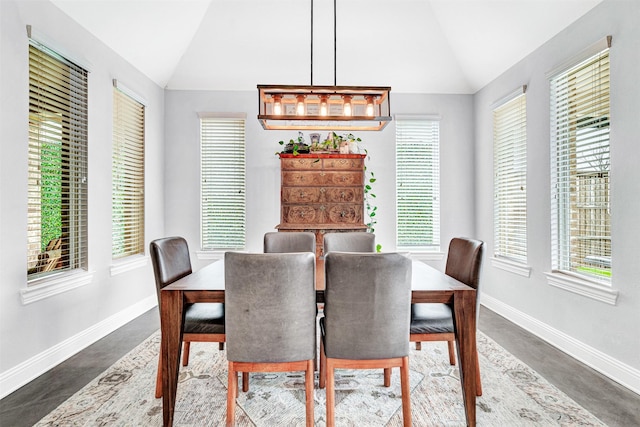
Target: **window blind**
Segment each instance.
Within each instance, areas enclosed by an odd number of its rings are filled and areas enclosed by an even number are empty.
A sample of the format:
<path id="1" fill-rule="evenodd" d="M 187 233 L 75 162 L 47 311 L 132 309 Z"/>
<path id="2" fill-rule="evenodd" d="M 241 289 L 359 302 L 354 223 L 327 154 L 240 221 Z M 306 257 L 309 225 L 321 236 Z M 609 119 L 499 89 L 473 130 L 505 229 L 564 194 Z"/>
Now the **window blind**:
<path id="1" fill-rule="evenodd" d="M 145 106 L 131 97 L 114 87 L 113 98 L 113 143 L 112 166 L 112 258 L 117 259 L 132 255 L 144 253 L 144 188 L 145 158 L 144 154 L 145 132 Z"/>
<path id="2" fill-rule="evenodd" d="M 527 140 L 526 127 L 526 96 L 521 90 L 519 95 L 512 99 L 505 102 L 493 110 L 494 154 L 494 248 L 496 256 L 522 262 L 527 262 L 527 204 L 526 191 L 527 155 L 526 144 Z"/>
<path id="3" fill-rule="evenodd" d="M 88 119 L 87 115 L 88 77 L 87 71 L 35 41 L 29 40 L 29 115 L 28 166 L 28 278 L 32 279 L 52 272 L 87 267 L 87 137 Z"/>
<path id="4" fill-rule="evenodd" d="M 245 248 L 245 224 L 246 220 L 245 181 L 245 119 L 222 117 L 201 117 L 201 244 L 203 250 L 220 250 L 241 249 Z"/>
<path id="5" fill-rule="evenodd" d="M 439 158 L 439 121 L 431 119 L 410 119 L 396 118 L 396 194 L 397 222 L 396 226 L 397 240 L 397 247 L 402 249 L 425 250 L 439 248 L 440 242 Z"/>
<path id="6" fill-rule="evenodd" d="M 610 183 L 609 131 L 610 125 L 609 100 L 610 78 L 609 48 L 550 78 L 551 98 L 552 233 L 553 243 L 553 266 L 555 270 L 570 272 L 605 280 L 611 280 L 611 226 L 609 193 Z"/>

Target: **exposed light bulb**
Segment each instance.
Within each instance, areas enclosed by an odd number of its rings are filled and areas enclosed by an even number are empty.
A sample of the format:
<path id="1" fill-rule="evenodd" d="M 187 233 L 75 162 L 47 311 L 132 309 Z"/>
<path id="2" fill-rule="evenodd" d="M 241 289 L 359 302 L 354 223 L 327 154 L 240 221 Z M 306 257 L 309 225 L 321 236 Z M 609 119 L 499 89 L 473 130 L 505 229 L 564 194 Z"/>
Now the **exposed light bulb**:
<path id="1" fill-rule="evenodd" d="M 296 114 L 300 116 L 306 115 L 305 114 L 305 108 L 304 99 L 304 95 L 298 95 L 297 97 L 297 101 Z"/>
<path id="2" fill-rule="evenodd" d="M 320 95 L 320 111 L 319 111 L 321 116 L 327 116 L 328 114 L 327 97 L 326 95 L 322 95 L 321 97 Z"/>
<path id="3" fill-rule="evenodd" d="M 366 97 L 367 101 L 366 110 L 366 115 L 370 117 L 372 117 L 374 114 L 374 107 L 373 98 L 372 96 L 368 96 Z"/>
<path id="4" fill-rule="evenodd" d="M 344 95 L 343 97 L 344 101 L 343 110 L 343 115 L 346 116 L 351 116 L 352 114 L 352 107 L 351 102 L 352 96 L 350 95 Z"/>
<path id="5" fill-rule="evenodd" d="M 276 115 L 281 115 L 282 113 L 281 95 L 275 95 L 273 96 L 274 100 L 273 114 Z"/>

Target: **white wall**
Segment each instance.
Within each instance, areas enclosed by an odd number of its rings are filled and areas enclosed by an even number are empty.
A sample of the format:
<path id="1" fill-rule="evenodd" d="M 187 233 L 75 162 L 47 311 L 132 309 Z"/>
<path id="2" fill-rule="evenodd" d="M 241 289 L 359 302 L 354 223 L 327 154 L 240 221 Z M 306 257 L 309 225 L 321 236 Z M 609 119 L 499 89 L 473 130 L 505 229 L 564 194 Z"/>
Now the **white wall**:
<path id="1" fill-rule="evenodd" d="M 640 92 L 638 84 L 640 73 L 640 2 L 615 0 L 602 3 L 475 95 L 476 191 L 476 229 L 480 238 L 487 242 L 487 255 L 493 255 L 493 171 L 492 104 L 521 85 L 527 84 L 527 131 L 528 263 L 532 268 L 531 278 L 527 278 L 497 269 L 486 259 L 482 280 L 485 298 L 483 302 L 599 370 L 640 392 L 640 334 L 637 329 L 640 318 L 640 281 L 637 269 L 639 257 L 640 225 L 637 214 L 640 210 Z M 606 35 L 613 35 L 611 51 L 611 190 L 613 289 L 619 292 L 617 304 L 613 306 L 548 285 L 544 273 L 550 271 L 551 265 L 549 109 L 549 84 L 545 74 Z"/>
<path id="2" fill-rule="evenodd" d="M 247 204 L 247 251 L 262 251 L 262 239 L 265 232 L 274 230 L 280 219 L 280 160 L 275 154 L 283 148 L 277 142 L 297 137 L 297 131 L 264 131 L 257 121 L 257 92 L 181 91 L 167 90 L 166 95 L 166 161 L 165 196 L 167 201 L 166 214 L 166 233 L 184 235 L 192 249 L 199 249 L 199 125 L 198 112 L 246 112 Z M 474 235 L 474 217 L 470 208 L 474 203 L 473 180 L 473 128 L 472 97 L 468 95 L 418 95 L 396 94 L 392 93 L 391 103 L 394 114 L 427 114 L 441 116 L 441 172 L 442 228 L 441 239 L 445 252 L 449 239 L 455 235 Z M 363 141 L 361 149 L 367 148 L 370 158 L 366 165 L 377 177 L 374 187 L 378 209 L 376 236 L 384 251 L 395 250 L 395 123 L 391 122 L 382 132 L 355 132 Z M 198 260 L 192 259 L 195 265 L 203 266 Z M 303 132 L 308 141 L 308 132 Z"/>
<path id="3" fill-rule="evenodd" d="M 163 196 L 164 91 L 122 59 L 47 1 L 4 1 L 0 1 L 0 118 L 2 138 L 0 142 L 0 237 L 0 397 L 149 308 L 156 302 L 151 264 L 114 276 L 110 276 L 111 254 L 111 186 L 112 82 L 115 78 L 147 100 L 146 123 L 146 236 L 161 235 L 164 229 Z M 28 24 L 52 46 L 89 66 L 89 265 L 94 274 L 90 284 L 25 305 L 21 301 L 19 292 L 27 286 L 27 252 L 26 248 L 28 108 L 28 42 L 26 28 Z"/>

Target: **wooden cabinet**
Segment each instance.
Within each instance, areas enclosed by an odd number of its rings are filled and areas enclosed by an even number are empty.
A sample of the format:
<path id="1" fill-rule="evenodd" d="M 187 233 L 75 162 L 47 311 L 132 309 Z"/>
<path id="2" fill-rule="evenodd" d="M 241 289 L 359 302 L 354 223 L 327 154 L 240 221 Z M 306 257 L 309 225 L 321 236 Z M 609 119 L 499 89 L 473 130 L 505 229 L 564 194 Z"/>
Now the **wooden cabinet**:
<path id="1" fill-rule="evenodd" d="M 276 228 L 280 231 L 310 231 L 316 234 L 316 256 L 322 256 L 323 235 L 327 232 L 337 232 L 366 231 L 367 227 L 364 223 L 364 165 L 365 155 L 357 154 L 300 154 L 296 155 L 280 153 L 281 165 L 281 222 Z"/>

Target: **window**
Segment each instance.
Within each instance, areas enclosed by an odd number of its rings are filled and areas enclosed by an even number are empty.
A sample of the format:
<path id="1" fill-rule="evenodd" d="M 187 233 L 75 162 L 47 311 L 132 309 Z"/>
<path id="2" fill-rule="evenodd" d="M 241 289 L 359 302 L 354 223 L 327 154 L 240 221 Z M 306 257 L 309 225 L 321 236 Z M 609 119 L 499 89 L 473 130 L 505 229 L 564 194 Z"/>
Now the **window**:
<path id="1" fill-rule="evenodd" d="M 610 188 L 609 133 L 610 125 L 609 102 L 609 49 L 607 48 L 585 60 L 553 76 L 550 81 L 551 95 L 552 236 L 553 252 L 552 265 L 554 270 L 572 273 L 606 282 L 611 280 L 611 225 L 609 192 Z"/>
<path id="2" fill-rule="evenodd" d="M 397 247 L 402 249 L 415 250 L 439 250 L 440 242 L 440 227 L 439 218 L 440 212 L 439 189 L 439 121 L 426 118 L 404 118 L 398 117 L 396 121 L 396 146 L 397 240 Z"/>
<path id="3" fill-rule="evenodd" d="M 29 120 L 28 157 L 28 223 L 27 227 L 28 267 L 28 278 L 33 279 L 56 272 L 87 268 L 87 110 L 88 72 L 80 67 L 35 41 L 30 39 L 29 50 Z"/>
<path id="4" fill-rule="evenodd" d="M 519 262 L 526 263 L 527 259 L 527 239 L 526 214 L 527 210 L 526 187 L 526 141 L 526 96 L 521 88 L 516 94 L 493 110 L 494 152 L 494 242 L 495 256 Z"/>
<path id="5" fill-rule="evenodd" d="M 245 244 L 245 118 L 201 115 L 201 242 L 202 250 L 218 250 L 243 249 Z"/>
<path id="6" fill-rule="evenodd" d="M 114 260 L 132 255 L 144 253 L 144 188 L 145 182 L 144 178 L 145 106 L 131 97 L 118 88 L 114 86 L 113 107 L 113 143 L 112 166 L 112 256 Z"/>

